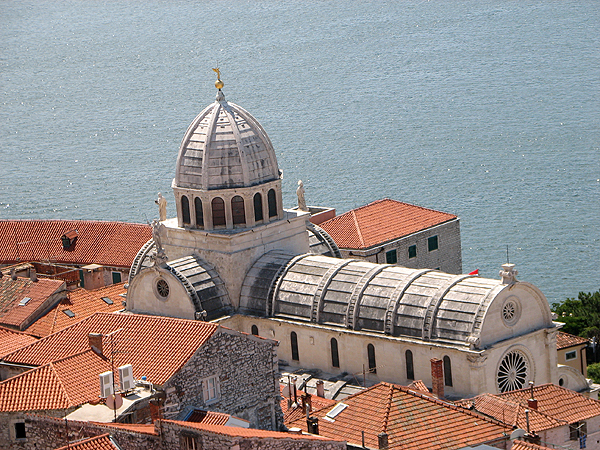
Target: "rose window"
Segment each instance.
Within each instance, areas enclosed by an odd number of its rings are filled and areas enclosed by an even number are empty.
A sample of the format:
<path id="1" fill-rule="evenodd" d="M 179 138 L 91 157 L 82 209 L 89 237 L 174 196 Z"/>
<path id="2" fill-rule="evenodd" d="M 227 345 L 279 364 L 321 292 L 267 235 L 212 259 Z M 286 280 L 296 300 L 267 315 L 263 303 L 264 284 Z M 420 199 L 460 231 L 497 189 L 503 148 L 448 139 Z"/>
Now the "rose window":
<path id="1" fill-rule="evenodd" d="M 526 384 L 528 377 L 528 362 L 524 354 L 518 351 L 511 351 L 505 355 L 498 369 L 497 381 L 500 392 L 504 392 L 513 390 L 522 389 Z"/>
<path id="2" fill-rule="evenodd" d="M 166 281 L 162 279 L 161 279 L 157 281 L 156 286 L 157 291 L 160 296 L 164 298 L 168 297 L 169 293 L 169 287 Z"/>
<path id="3" fill-rule="evenodd" d="M 518 321 L 520 313 L 520 309 L 518 303 L 512 299 L 507 301 L 506 301 L 502 307 L 502 311 L 501 312 L 504 323 L 508 326 L 512 326 Z"/>

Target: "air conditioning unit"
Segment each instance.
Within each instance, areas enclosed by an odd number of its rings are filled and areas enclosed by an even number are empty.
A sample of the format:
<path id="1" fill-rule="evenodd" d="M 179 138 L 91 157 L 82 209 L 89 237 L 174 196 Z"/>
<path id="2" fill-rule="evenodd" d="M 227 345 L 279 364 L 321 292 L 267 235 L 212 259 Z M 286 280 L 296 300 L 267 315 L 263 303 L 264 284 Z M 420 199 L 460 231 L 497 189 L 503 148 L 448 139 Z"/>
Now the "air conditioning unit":
<path id="1" fill-rule="evenodd" d="M 135 388 L 135 381 L 133 377 L 132 370 L 132 365 L 128 364 L 118 368 L 119 374 L 119 386 L 121 391 L 126 391 Z"/>
<path id="2" fill-rule="evenodd" d="M 113 384 L 113 373 L 109 371 L 110 372 L 104 372 L 99 375 L 100 383 L 100 398 L 106 398 L 114 393 Z"/>

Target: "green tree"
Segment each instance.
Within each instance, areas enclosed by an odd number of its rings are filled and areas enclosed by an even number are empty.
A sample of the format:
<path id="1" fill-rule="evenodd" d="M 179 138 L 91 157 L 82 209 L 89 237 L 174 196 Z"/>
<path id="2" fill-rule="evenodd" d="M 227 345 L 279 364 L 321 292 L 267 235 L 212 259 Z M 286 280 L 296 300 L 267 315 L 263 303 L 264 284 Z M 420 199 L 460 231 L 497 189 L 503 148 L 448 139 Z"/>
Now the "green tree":
<path id="1" fill-rule="evenodd" d="M 595 383 L 600 383 L 600 363 L 592 363 L 594 364 L 589 364 L 587 367 L 587 376 L 592 379 Z"/>
<path id="2" fill-rule="evenodd" d="M 588 293 L 580 292 L 577 299 L 569 298 L 563 302 L 552 304 L 552 311 L 558 314 L 557 321 L 566 323 L 562 330 L 568 333 L 589 338 L 593 337 L 600 338 L 600 290 L 592 293 Z"/>

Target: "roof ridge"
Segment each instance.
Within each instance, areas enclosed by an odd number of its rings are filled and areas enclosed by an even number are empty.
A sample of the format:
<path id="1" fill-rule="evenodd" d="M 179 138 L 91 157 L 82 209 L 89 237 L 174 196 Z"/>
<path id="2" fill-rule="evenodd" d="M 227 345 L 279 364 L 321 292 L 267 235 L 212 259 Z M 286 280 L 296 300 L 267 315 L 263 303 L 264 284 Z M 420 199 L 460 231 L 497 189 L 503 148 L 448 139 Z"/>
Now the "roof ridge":
<path id="1" fill-rule="evenodd" d="M 394 386 L 392 383 L 389 387 L 389 391 L 387 400 L 386 404 L 387 403 L 384 415 L 384 419 L 382 425 L 382 433 L 387 433 L 387 431 L 392 402 L 393 398 L 394 390 Z"/>
<path id="2" fill-rule="evenodd" d="M 354 222 L 354 226 L 355 225 L 361 246 L 365 246 L 365 244 L 364 240 L 356 214 L 354 210 L 351 211 L 351 216 Z"/>
<path id="3" fill-rule="evenodd" d="M 57 380 L 61 390 L 66 399 L 67 405 L 70 406 L 76 406 L 71 404 L 71 400 L 69 396 L 62 380 L 55 368 L 54 366 L 54 362 L 47 363 Z"/>

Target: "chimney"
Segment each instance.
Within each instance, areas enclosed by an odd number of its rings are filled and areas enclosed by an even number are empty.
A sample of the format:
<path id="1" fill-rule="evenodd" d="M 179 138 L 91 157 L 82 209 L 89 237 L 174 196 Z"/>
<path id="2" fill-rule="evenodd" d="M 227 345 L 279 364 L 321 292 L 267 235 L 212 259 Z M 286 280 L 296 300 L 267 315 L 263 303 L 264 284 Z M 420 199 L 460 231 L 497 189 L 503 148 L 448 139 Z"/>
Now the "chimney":
<path id="1" fill-rule="evenodd" d="M 319 419 L 316 417 L 309 417 L 307 420 L 307 429 L 308 433 L 314 434 L 317 435 L 319 434 L 318 421 Z"/>
<path id="2" fill-rule="evenodd" d="M 10 271 L 11 279 L 13 280 L 17 280 L 17 276 L 16 272 L 14 268 L 13 267 Z"/>
<path id="3" fill-rule="evenodd" d="M 317 396 L 320 397 L 324 398 L 325 397 L 324 388 L 324 384 L 323 380 L 319 380 L 316 382 Z"/>
<path id="4" fill-rule="evenodd" d="M 378 448 L 381 450 L 387 449 L 389 444 L 388 434 L 385 432 L 383 432 L 378 435 Z"/>
<path id="5" fill-rule="evenodd" d="M 102 334 L 96 333 L 90 333 L 88 334 L 89 344 L 90 346 L 93 351 L 99 355 L 103 355 L 103 351 Z"/>
<path id="6" fill-rule="evenodd" d="M 36 269 L 32 267 L 30 270 L 30 280 L 33 282 L 37 282 L 38 280 L 37 276 Z"/>
<path id="7" fill-rule="evenodd" d="M 507 284 L 512 284 L 516 282 L 516 276 L 518 275 L 518 271 L 514 270 L 515 264 L 507 263 L 502 265 L 502 269 L 499 273 L 502 280 L 502 284 L 509 285 Z"/>
<path id="8" fill-rule="evenodd" d="M 444 398 L 444 388 L 443 365 L 443 361 L 433 357 L 430 361 L 431 363 L 432 387 L 432 392 L 437 398 L 442 399 Z"/>
<path id="9" fill-rule="evenodd" d="M 301 396 L 301 397 L 303 408 L 307 415 L 307 418 L 312 408 L 312 398 L 311 394 L 307 393 L 306 393 Z"/>
<path id="10" fill-rule="evenodd" d="M 534 382 L 530 380 L 529 384 L 531 393 L 531 397 L 528 401 L 528 405 L 529 409 L 537 410 L 538 408 L 538 402 L 535 398 L 534 395 Z"/>

